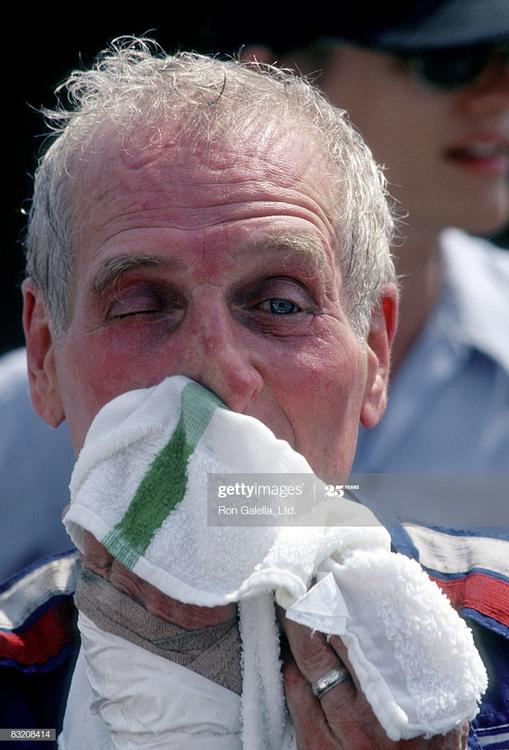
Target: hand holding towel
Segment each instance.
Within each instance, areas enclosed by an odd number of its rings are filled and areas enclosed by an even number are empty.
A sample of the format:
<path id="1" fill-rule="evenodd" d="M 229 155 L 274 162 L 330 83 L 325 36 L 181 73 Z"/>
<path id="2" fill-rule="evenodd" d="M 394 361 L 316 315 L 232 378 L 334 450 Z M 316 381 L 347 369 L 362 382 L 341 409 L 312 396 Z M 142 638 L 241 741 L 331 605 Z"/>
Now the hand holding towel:
<path id="1" fill-rule="evenodd" d="M 77 546 L 82 547 L 83 530 L 89 530 L 112 554 L 143 579 L 182 602 L 211 607 L 238 601 L 243 650 L 242 743 L 246 750 L 281 749 L 288 733 L 280 670 L 278 633 L 274 612 L 274 600 L 316 629 L 341 634 L 365 696 L 389 737 L 396 740 L 447 732 L 475 715 L 478 701 L 486 686 L 486 675 L 466 624 L 454 612 L 445 597 L 414 561 L 390 552 L 390 537 L 367 508 L 344 498 L 327 499 L 324 483 L 313 477 L 315 487 L 304 522 L 308 525 L 210 525 L 210 476 L 214 475 L 313 475 L 306 460 L 256 419 L 229 411 L 210 391 L 184 377 L 175 376 L 152 388 L 125 393 L 103 407 L 91 426 L 71 480 L 72 503 L 63 521 Z M 88 665 L 90 674 L 99 668 L 90 658 Z M 319 581 L 311 594 L 307 593 L 313 579 Z M 269 508 L 278 500 L 264 497 Z"/>

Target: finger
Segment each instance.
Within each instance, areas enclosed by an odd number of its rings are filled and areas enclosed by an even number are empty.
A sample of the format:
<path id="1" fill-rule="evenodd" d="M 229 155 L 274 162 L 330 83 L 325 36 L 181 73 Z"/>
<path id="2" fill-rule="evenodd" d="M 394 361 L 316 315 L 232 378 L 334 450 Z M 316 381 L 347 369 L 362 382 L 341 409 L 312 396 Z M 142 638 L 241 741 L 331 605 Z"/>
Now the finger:
<path id="1" fill-rule="evenodd" d="M 197 630 L 227 622 L 233 619 L 236 615 L 236 607 L 234 603 L 212 607 L 200 606 L 181 602 L 163 593 L 147 582 L 137 579 L 137 596 L 145 608 L 153 614 L 167 621 L 189 630 Z M 134 578 L 134 574 L 129 573 L 129 582 Z M 122 583 L 126 586 L 126 579 L 124 574 Z"/>
<path id="2" fill-rule="evenodd" d="M 328 640 L 329 645 L 343 663 L 349 672 L 357 691 L 362 693 L 362 689 L 356 675 L 355 670 L 349 658 L 347 648 L 339 636 L 331 636 Z"/>
<path id="3" fill-rule="evenodd" d="M 311 685 L 332 669 L 337 668 L 343 664 L 336 651 L 329 646 L 325 637 L 322 633 L 316 632 L 285 617 L 281 617 L 281 622 L 285 631 L 293 657 L 301 673 Z M 354 687 L 350 679 L 346 679 L 324 695 L 321 699 L 324 708 L 333 701 L 337 705 L 338 701 L 342 702 L 352 697 L 355 692 Z"/>
<path id="4" fill-rule="evenodd" d="M 315 747 L 317 736 L 326 737 L 330 732 L 323 712 L 318 701 L 312 692 L 310 683 L 302 674 L 293 660 L 290 660 L 283 669 L 283 675 L 284 687 L 287 705 L 293 722 L 297 743 L 299 749 Z"/>
<path id="5" fill-rule="evenodd" d="M 287 636 L 292 654 L 300 671 L 309 682 L 315 682 L 328 671 L 338 666 L 339 658 L 335 651 L 328 646 L 325 636 L 317 631 L 313 631 L 307 627 L 287 618 L 283 610 L 278 607 L 278 614 L 279 620 Z"/>
<path id="6" fill-rule="evenodd" d="M 459 728 L 450 732 L 446 735 L 437 736 L 426 743 L 426 747 L 430 750 L 467 750 L 468 742 L 468 736 L 469 730 L 468 723 L 466 723 Z"/>
<path id="7" fill-rule="evenodd" d="M 88 531 L 84 531 L 83 536 L 83 541 L 82 562 L 83 566 L 92 570 L 103 577 L 107 577 L 107 574 L 111 568 L 113 557 L 103 545 Z"/>
<path id="8" fill-rule="evenodd" d="M 128 595 L 151 613 L 169 622 L 191 630 L 203 628 L 225 622 L 235 617 L 236 611 L 235 604 L 213 607 L 204 607 L 182 603 L 158 590 L 155 586 L 142 579 L 113 557 L 103 545 L 89 532 L 84 532 L 83 566 L 91 570 L 106 579 L 118 590 Z"/>

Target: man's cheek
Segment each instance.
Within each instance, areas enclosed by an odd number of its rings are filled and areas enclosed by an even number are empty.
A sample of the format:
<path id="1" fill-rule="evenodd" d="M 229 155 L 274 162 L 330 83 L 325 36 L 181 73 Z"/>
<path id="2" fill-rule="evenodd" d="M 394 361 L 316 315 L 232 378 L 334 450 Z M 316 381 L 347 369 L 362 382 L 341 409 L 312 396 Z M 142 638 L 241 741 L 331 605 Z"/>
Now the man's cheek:
<path id="1" fill-rule="evenodd" d="M 140 337 L 129 336 L 128 330 L 120 336 L 109 326 L 71 339 L 67 358 L 74 370 L 74 375 L 84 389 L 88 389 L 99 397 L 104 393 L 111 398 L 131 388 L 129 383 L 133 383 L 132 388 L 136 387 L 136 383 L 144 380 L 144 372 L 154 367 L 157 360 L 146 352 L 144 346 L 140 345 Z"/>
<path id="2" fill-rule="evenodd" d="M 90 425 L 98 411 L 111 399 L 130 388 L 125 376 L 126 368 L 120 358 L 100 347 L 91 346 L 89 341 L 83 341 L 78 338 L 71 346 L 66 343 L 59 347 L 56 359 L 57 376 L 65 413 L 75 449 L 80 449 Z"/>

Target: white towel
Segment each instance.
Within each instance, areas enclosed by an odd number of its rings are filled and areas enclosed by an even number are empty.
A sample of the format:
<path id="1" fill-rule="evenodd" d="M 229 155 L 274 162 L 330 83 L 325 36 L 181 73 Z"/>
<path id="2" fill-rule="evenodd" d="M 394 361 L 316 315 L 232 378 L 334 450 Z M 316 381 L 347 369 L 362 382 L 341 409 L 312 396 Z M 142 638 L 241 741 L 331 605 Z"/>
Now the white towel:
<path id="1" fill-rule="evenodd" d="M 325 485 L 313 476 L 307 461 L 256 419 L 229 411 L 210 391 L 183 377 L 175 376 L 154 387 L 124 394 L 103 407 L 91 426 L 71 480 L 72 503 L 63 521 L 76 545 L 81 549 L 83 529 L 90 531 L 117 559 L 163 592 L 183 602 L 210 607 L 238 601 L 243 650 L 242 740 L 245 750 L 280 749 L 284 741 L 286 718 L 278 655 L 278 633 L 274 612 L 274 599 L 295 618 L 326 632 L 341 633 L 362 689 L 389 737 L 394 741 L 446 732 L 476 714 L 478 702 L 486 687 L 486 674 L 466 625 L 451 608 L 447 600 L 415 562 L 390 552 L 390 537 L 367 508 L 343 498 L 326 499 Z M 313 495 L 302 499 L 310 503 L 306 518 L 299 516 L 297 521 L 308 525 L 240 525 L 236 516 L 229 526 L 210 524 L 220 516 L 207 483 L 212 474 L 247 475 L 285 477 L 295 484 L 303 475 L 312 480 Z M 276 495 L 263 497 L 263 508 L 275 511 L 281 500 Z M 314 576 L 320 583 L 305 597 Z"/>

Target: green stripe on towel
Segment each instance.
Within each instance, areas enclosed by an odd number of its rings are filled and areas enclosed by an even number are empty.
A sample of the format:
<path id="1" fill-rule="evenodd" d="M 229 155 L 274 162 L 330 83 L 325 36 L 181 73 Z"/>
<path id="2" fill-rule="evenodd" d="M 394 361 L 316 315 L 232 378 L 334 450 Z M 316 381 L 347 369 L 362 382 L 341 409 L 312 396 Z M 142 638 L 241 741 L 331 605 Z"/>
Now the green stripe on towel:
<path id="1" fill-rule="evenodd" d="M 154 459 L 138 488 L 125 514 L 119 523 L 103 538 L 102 543 L 114 557 L 118 559 L 131 570 L 136 564 L 139 557 L 143 555 L 167 517 L 184 498 L 188 482 L 187 470 L 188 462 L 198 442 L 208 425 L 216 408 L 225 406 L 221 400 L 210 391 L 196 383 L 192 382 L 184 387 L 181 394 L 181 416 L 176 428 L 169 441 Z"/>

